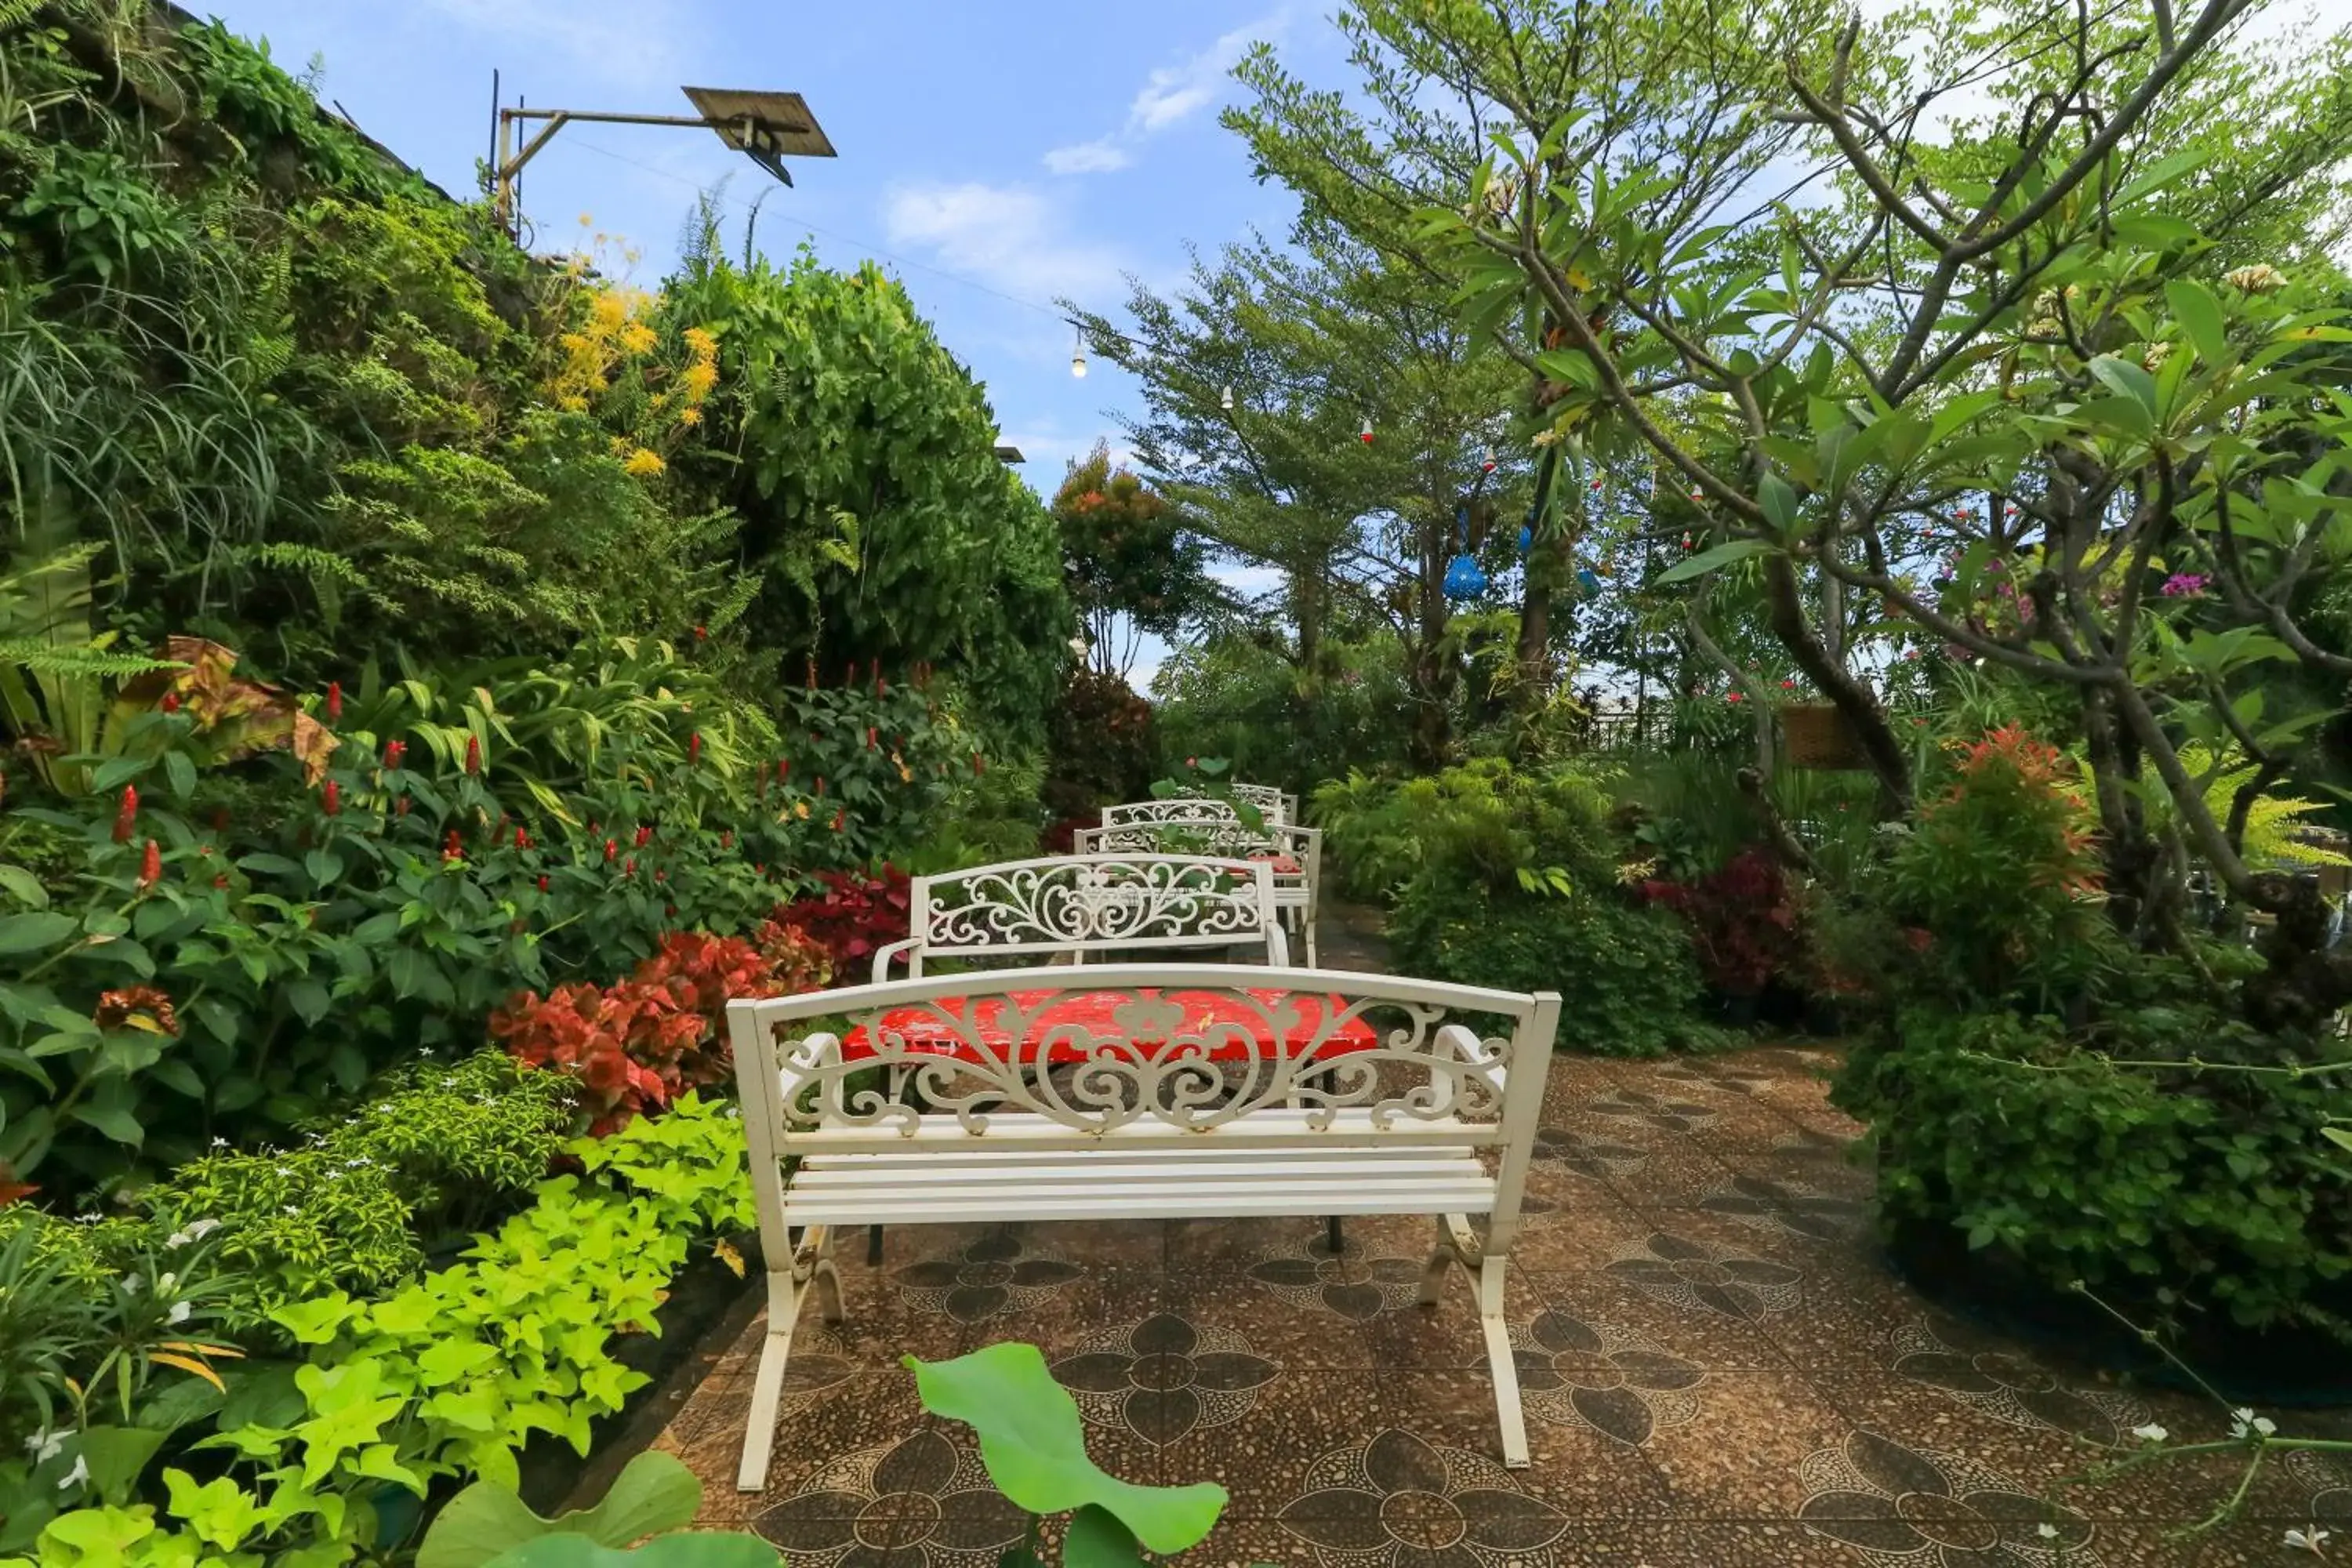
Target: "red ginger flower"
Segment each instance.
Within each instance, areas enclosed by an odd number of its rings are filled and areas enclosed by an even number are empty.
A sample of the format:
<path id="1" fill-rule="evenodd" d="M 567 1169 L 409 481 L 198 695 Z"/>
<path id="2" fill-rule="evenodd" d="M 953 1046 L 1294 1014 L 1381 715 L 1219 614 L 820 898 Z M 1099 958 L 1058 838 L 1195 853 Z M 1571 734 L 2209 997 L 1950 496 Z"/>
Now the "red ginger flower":
<path id="1" fill-rule="evenodd" d="M 526 829 L 518 825 L 514 830 L 513 847 L 519 851 L 528 849 L 532 846 Z"/>
<path id="2" fill-rule="evenodd" d="M 639 826 L 635 832 L 633 847 L 646 847 L 650 841 L 655 831 L 650 824 Z"/>
<path id="3" fill-rule="evenodd" d="M 322 808 L 325 816 L 339 816 L 341 808 L 340 787 L 338 781 L 331 778 L 325 782 L 322 787 Z"/>
<path id="4" fill-rule="evenodd" d="M 616 858 L 618 852 L 617 838 L 607 837 L 604 843 L 604 860 L 609 864 Z"/>
<path id="5" fill-rule="evenodd" d="M 469 735 L 465 758 L 465 772 L 469 775 L 478 775 L 482 766 L 482 756 L 479 737 Z"/>
<path id="6" fill-rule="evenodd" d="M 537 889 L 542 893 L 548 892 L 550 889 L 550 878 L 542 873 L 537 879 Z"/>
<path id="7" fill-rule="evenodd" d="M 326 716 L 330 723 L 341 721 L 343 709 L 343 693 L 339 681 L 331 681 L 326 697 L 325 707 Z"/>
<path id="8" fill-rule="evenodd" d="M 176 691 L 167 691 L 161 700 L 160 704 L 161 710 L 166 713 L 175 713 L 181 710 L 182 700 Z"/>
<path id="9" fill-rule="evenodd" d="M 845 824 L 845 809 L 837 807 L 831 823 L 832 830 L 837 833 L 843 831 Z"/>
<path id="10" fill-rule="evenodd" d="M 462 844 L 459 833 L 456 828 L 450 828 L 446 837 L 443 848 L 444 860 L 454 861 L 461 858 L 463 855 Z"/>
<path id="11" fill-rule="evenodd" d="M 625 877 L 634 877 L 636 862 L 635 858 L 632 855 L 624 861 L 623 873 Z"/>
<path id="12" fill-rule="evenodd" d="M 151 888 L 161 879 L 162 868 L 159 844 L 151 837 L 145 843 L 138 885 L 142 890 Z"/>
<path id="13" fill-rule="evenodd" d="M 699 731 L 690 733 L 688 751 L 689 766 L 698 764 L 703 747 L 703 741 Z"/>
<path id="14" fill-rule="evenodd" d="M 400 770 L 407 748 L 404 742 L 394 740 L 387 742 L 384 751 L 383 766 L 388 771 Z"/>
<path id="15" fill-rule="evenodd" d="M 121 791 L 118 811 L 112 828 L 112 840 L 119 844 L 128 844 L 135 835 L 139 796 L 134 785 L 126 784 Z"/>

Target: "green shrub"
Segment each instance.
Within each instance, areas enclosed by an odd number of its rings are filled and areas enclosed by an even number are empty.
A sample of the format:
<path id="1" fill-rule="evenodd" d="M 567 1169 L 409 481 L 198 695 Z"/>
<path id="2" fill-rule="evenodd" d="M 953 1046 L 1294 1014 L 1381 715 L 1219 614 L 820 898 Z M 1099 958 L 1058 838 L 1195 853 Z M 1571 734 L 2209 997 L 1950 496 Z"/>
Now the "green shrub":
<path id="1" fill-rule="evenodd" d="M 1408 974 L 1517 991 L 1558 990 L 1564 998 L 1557 1042 L 1561 1048 L 1622 1056 L 1648 1056 L 1693 1042 L 1702 1031 L 1692 1014 L 1701 985 L 1687 931 L 1673 913 L 1582 894 L 1544 898 L 1516 892 L 1488 897 L 1423 894 L 1418 885 L 1396 907 L 1387 928 L 1399 970 Z"/>
<path id="2" fill-rule="evenodd" d="M 1958 1228 L 1970 1247 L 2002 1253 L 2057 1291 L 2078 1280 L 2144 1311 L 2221 1311 L 2245 1327 L 2323 1321 L 2351 1335 L 2352 1326 L 2315 1301 L 2352 1274 L 2352 1177 L 2320 1131 L 2341 1103 L 2341 1077 L 2117 1066 L 2052 1018 L 1913 1008 L 1903 1012 L 1894 1031 L 1856 1049 L 1835 1087 L 1835 1103 L 1872 1125 L 1883 1211 L 1889 1224 Z M 2143 1007 L 2115 1018 L 2101 1043 L 2130 1061 L 2201 1055 L 2212 1061 L 2263 1052 L 2263 1043 L 2203 1008 Z"/>

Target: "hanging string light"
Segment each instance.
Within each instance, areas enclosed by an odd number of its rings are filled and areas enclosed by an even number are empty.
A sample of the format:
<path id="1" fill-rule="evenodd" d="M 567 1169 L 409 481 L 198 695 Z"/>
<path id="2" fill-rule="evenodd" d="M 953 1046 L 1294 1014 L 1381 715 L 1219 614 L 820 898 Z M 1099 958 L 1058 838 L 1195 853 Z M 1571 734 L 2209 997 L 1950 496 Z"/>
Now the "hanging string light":
<path id="1" fill-rule="evenodd" d="M 1482 459 L 1482 472 L 1490 475 L 1496 471 L 1497 463 L 1494 450 L 1490 446 L 1484 449 Z"/>
<path id="2" fill-rule="evenodd" d="M 1234 408 L 1234 399 L 1233 390 L 1230 384 L 1226 384 L 1222 389 L 1220 404 L 1222 409 L 1229 412 Z"/>
<path id="3" fill-rule="evenodd" d="M 1374 438 L 1373 424 L 1370 417 L 1368 414 L 1363 419 L 1359 439 L 1365 445 L 1370 445 Z"/>
<path id="4" fill-rule="evenodd" d="M 1084 350 L 1083 329 L 1076 331 L 1070 372 L 1075 378 L 1084 379 L 1087 373 L 1087 364 Z"/>

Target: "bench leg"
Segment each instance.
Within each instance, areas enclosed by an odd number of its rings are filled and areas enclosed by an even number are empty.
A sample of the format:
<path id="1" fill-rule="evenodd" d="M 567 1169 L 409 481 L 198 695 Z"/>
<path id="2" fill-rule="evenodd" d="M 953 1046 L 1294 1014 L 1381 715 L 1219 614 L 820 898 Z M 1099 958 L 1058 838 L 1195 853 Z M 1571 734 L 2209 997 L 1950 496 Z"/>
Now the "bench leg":
<path id="1" fill-rule="evenodd" d="M 831 1322 L 839 1322 L 844 1313 L 839 1279 L 831 1258 L 831 1227 L 812 1227 L 786 1269 L 771 1269 L 768 1275 L 768 1329 L 757 1370 L 737 1482 L 739 1492 L 757 1492 L 762 1489 L 770 1459 L 781 1391 L 798 1315 L 811 1289 L 815 1290 L 821 1313 Z"/>
<path id="2" fill-rule="evenodd" d="M 1318 922 L 1308 919 L 1302 914 L 1301 921 L 1307 968 L 1313 969 L 1319 968 L 1317 942 L 1317 929 Z"/>
<path id="3" fill-rule="evenodd" d="M 1440 1303 L 1443 1289 L 1450 1268 L 1458 1258 L 1446 1219 L 1443 1215 L 1436 1218 L 1437 1240 L 1424 1265 L 1417 1299 L 1417 1305 L 1433 1309 Z"/>
<path id="4" fill-rule="evenodd" d="M 1487 1349 L 1495 1392 L 1505 1466 L 1522 1470 L 1531 1464 L 1515 1358 L 1508 1337 L 1504 1307 L 1506 1258 L 1487 1256 L 1478 1264 L 1475 1274 L 1481 1325 Z"/>

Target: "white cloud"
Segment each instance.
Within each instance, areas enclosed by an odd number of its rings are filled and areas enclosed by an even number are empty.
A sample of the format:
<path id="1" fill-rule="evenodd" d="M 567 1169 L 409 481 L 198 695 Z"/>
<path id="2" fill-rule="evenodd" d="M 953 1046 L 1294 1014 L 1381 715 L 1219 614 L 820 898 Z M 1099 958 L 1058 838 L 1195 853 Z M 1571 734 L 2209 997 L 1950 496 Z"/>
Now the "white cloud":
<path id="1" fill-rule="evenodd" d="M 1192 118 L 1221 98 L 1231 71 L 1255 41 L 1278 37 L 1287 26 L 1291 4 L 1288 0 L 1258 20 L 1221 36 L 1206 48 L 1177 63 L 1153 68 L 1130 104 L 1125 127 L 1118 133 L 1053 149 L 1044 158 L 1047 168 L 1057 175 L 1110 172 L 1126 167 L 1133 160 L 1126 146 Z"/>
<path id="2" fill-rule="evenodd" d="M 684 6 L 674 0 L 426 0 L 427 7 L 466 28 L 491 37 L 535 46 L 607 82 L 636 84 L 659 83 L 675 90 L 688 41 L 698 34 Z"/>
<path id="3" fill-rule="evenodd" d="M 1192 116 L 1216 100 L 1228 75 L 1255 41 L 1278 36 L 1287 22 L 1286 6 L 1260 20 L 1222 35 L 1209 47 L 1176 66 L 1154 68 L 1130 105 L 1129 125 L 1131 132 L 1148 135 Z"/>
<path id="4" fill-rule="evenodd" d="M 1211 566 L 1208 575 L 1239 594 L 1255 596 L 1271 593 L 1284 584 L 1285 575 L 1277 567 L 1228 563 Z"/>
<path id="5" fill-rule="evenodd" d="M 1122 266 L 1110 248 L 1071 237 L 1060 205 L 1027 186 L 965 183 L 900 185 L 886 193 L 882 216 L 890 245 L 928 248 L 938 266 L 980 279 L 999 289 L 1032 300 L 1109 297 L 1121 284 Z"/>
<path id="6" fill-rule="evenodd" d="M 1108 138 L 1052 149 L 1045 155 L 1044 163 L 1053 174 L 1065 174 L 1112 172 L 1124 168 L 1131 162 L 1131 155 Z"/>

